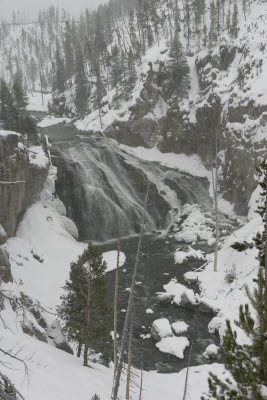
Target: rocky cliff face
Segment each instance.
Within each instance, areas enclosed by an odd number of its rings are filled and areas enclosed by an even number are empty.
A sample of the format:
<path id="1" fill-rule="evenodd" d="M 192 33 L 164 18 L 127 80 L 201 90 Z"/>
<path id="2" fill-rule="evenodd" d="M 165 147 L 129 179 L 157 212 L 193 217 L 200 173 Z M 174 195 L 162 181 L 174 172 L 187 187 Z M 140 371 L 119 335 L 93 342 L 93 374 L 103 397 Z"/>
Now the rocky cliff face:
<path id="1" fill-rule="evenodd" d="M 0 215 L 0 222 L 8 237 L 14 236 L 19 220 L 23 213 L 36 199 L 43 186 L 48 173 L 47 166 L 34 161 L 35 158 L 38 159 L 38 155 L 33 149 L 30 153 L 28 148 L 23 145 L 21 135 L 10 132 L 6 132 L 0 131 L 0 196 L 1 200 Z"/>
<path id="2" fill-rule="evenodd" d="M 158 87 L 159 75 L 160 71 L 155 66 L 148 72 L 139 97 L 131 110 L 131 116 L 129 121 L 116 121 L 105 129 L 106 135 L 130 146 L 158 147 L 162 152 L 170 152 L 190 154 L 198 154 L 208 169 L 215 165 L 215 144 L 217 140 L 220 189 L 224 197 L 235 205 L 236 212 L 243 215 L 247 215 L 249 199 L 255 188 L 254 174 L 256 165 L 266 154 L 264 130 L 267 122 L 267 101 L 261 93 L 252 93 L 251 77 L 255 71 L 260 71 L 262 60 L 258 54 L 248 57 L 248 49 L 242 43 L 238 46 L 224 43 L 211 52 L 203 51 L 193 58 L 194 77 L 198 82 L 198 90 L 193 98 L 181 99 L 177 102 L 171 104 L 163 87 Z M 240 67 L 243 72 L 236 72 Z M 157 117 L 154 110 L 158 108 Z"/>

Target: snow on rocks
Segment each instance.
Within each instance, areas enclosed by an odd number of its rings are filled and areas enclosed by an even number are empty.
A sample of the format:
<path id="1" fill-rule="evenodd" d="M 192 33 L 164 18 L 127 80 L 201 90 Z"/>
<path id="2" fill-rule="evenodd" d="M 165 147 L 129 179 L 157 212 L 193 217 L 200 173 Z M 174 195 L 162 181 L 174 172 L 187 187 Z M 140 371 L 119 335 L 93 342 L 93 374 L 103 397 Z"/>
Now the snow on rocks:
<path id="1" fill-rule="evenodd" d="M 38 299 L 45 308 L 54 310 L 56 306 L 60 303 L 60 297 L 62 294 L 64 285 L 69 276 L 70 264 L 76 260 L 82 253 L 85 249 L 87 245 L 76 240 L 78 234 L 76 226 L 71 220 L 64 216 L 65 212 L 64 206 L 54 196 L 56 175 L 57 171 L 55 167 L 51 167 L 43 190 L 40 195 L 40 200 L 29 208 L 26 212 L 18 228 L 16 237 L 8 239 L 7 244 L 7 249 L 10 255 L 10 260 L 12 269 L 12 273 L 15 282 L 21 282 L 21 286 L 17 288 L 14 287 L 14 291 L 27 293 L 33 299 Z M 107 263 L 107 270 L 110 271 L 116 268 L 117 251 L 104 253 L 104 259 Z M 123 253 L 120 253 L 121 265 L 124 263 L 125 257 Z M 35 258 L 33 254 L 38 254 L 42 262 Z M 23 268 L 21 268 L 21 263 L 23 263 Z M 56 211 L 60 210 L 60 214 Z"/>
<path id="2" fill-rule="evenodd" d="M 188 325 L 183 321 L 178 321 L 176 322 L 171 325 L 173 331 L 176 335 L 180 335 L 178 334 L 183 333 L 187 331 L 189 326 L 190 325 Z"/>
<path id="3" fill-rule="evenodd" d="M 28 148 L 29 154 L 29 159 L 31 164 L 37 166 L 41 168 L 47 168 L 49 160 L 44 151 L 42 147 L 43 146 L 32 146 Z"/>
<path id="4" fill-rule="evenodd" d="M 171 301 L 173 305 L 174 304 L 178 306 L 183 305 L 181 306 L 190 305 L 196 305 L 197 303 L 197 297 L 192 289 L 190 289 L 179 283 L 178 283 L 176 279 L 172 279 L 169 283 L 163 286 L 165 292 L 157 292 L 156 294 L 159 301 Z"/>
<path id="5" fill-rule="evenodd" d="M 185 337 L 166 337 L 162 339 L 156 344 L 156 346 L 161 352 L 170 354 L 175 356 L 180 359 L 184 359 L 184 352 L 187 347 L 189 347 L 190 343 L 188 339 Z"/>
<path id="6" fill-rule="evenodd" d="M 154 314 L 153 310 L 151 309 L 146 309 L 146 314 Z"/>
<path id="7" fill-rule="evenodd" d="M 189 271 L 185 273 L 184 276 L 185 281 L 190 284 L 193 283 L 197 283 L 198 281 L 198 274 L 195 272 L 193 271 Z"/>
<path id="8" fill-rule="evenodd" d="M 204 353 L 203 354 L 204 358 L 208 359 L 212 359 L 216 358 L 216 357 L 218 353 L 218 346 L 217 346 L 214 344 L 210 344 L 206 349 Z"/>
<path id="9" fill-rule="evenodd" d="M 169 336 L 172 336 L 173 334 L 170 323 L 169 323 L 168 319 L 164 318 L 160 319 L 158 319 L 153 322 L 151 329 L 151 335 L 156 341 L 160 341 L 163 338 L 165 338 Z"/>
<path id="10" fill-rule="evenodd" d="M 204 215 L 201 208 L 198 204 L 191 205 L 186 203 L 180 216 L 184 219 L 182 223 L 174 230 L 178 232 L 175 235 L 175 239 L 179 242 L 194 243 L 198 241 L 206 241 L 209 246 L 213 245 L 215 241 L 214 234 L 214 221 L 210 218 Z M 196 254 L 200 255 L 199 253 Z"/>
<path id="11" fill-rule="evenodd" d="M 64 117 L 64 118 L 61 117 L 47 116 L 40 122 L 39 122 L 37 126 L 41 128 L 44 128 L 64 123 L 71 123 L 71 119 L 69 118 Z"/>
<path id="12" fill-rule="evenodd" d="M 179 247 L 174 254 L 175 263 L 177 264 L 181 264 L 190 259 L 204 260 L 206 259 L 204 253 L 200 250 L 196 250 L 194 249 L 190 246 L 188 246 L 188 250 L 186 251 L 180 251 Z"/>

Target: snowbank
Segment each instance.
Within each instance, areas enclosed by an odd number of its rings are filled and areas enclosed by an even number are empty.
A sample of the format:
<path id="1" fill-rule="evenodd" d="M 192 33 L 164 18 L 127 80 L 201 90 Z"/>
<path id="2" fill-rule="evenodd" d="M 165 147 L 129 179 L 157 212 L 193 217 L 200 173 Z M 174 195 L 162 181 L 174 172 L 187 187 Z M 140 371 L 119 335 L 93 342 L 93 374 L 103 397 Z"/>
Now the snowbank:
<path id="1" fill-rule="evenodd" d="M 41 128 L 44 128 L 59 124 L 66 123 L 70 123 L 72 119 L 64 117 L 65 118 L 63 118 L 51 116 L 47 116 L 40 122 L 39 122 L 37 126 Z"/>

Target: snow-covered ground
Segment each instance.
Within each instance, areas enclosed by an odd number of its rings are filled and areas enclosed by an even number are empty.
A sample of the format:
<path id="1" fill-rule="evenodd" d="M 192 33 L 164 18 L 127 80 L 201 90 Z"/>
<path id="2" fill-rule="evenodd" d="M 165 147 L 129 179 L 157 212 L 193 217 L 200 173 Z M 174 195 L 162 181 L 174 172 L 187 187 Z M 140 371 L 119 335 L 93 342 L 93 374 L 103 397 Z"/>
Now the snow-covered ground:
<path id="1" fill-rule="evenodd" d="M 27 110 L 30 111 L 34 111 L 47 112 L 48 110 L 48 103 L 51 102 L 52 98 L 52 97 L 51 93 L 45 94 L 43 94 L 43 98 L 41 92 L 36 92 L 30 93 L 29 91 L 28 96 L 28 101 Z"/>
<path id="2" fill-rule="evenodd" d="M 49 127 L 55 125 L 65 123 L 70 123 L 71 121 L 71 119 L 69 118 L 63 117 L 65 118 L 52 116 L 48 116 L 43 119 L 42 120 L 42 121 L 38 123 L 38 127 L 43 128 Z"/>

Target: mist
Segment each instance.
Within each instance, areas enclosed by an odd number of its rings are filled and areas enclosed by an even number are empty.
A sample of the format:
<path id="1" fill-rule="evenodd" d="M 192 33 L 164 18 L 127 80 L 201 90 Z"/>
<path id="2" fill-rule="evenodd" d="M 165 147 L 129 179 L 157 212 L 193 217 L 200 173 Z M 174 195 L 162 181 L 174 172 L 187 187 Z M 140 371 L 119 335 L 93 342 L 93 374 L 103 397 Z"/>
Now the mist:
<path id="1" fill-rule="evenodd" d="M 107 0 L 0 0 L 0 18 L 1 20 L 10 18 L 13 10 L 19 11 L 23 14 L 27 16 L 31 19 L 34 18 L 41 9 L 45 9 L 52 5 L 57 6 L 63 7 L 74 15 L 79 15 L 80 11 L 87 8 L 91 9 L 95 9 L 98 5 L 103 4 L 107 2 Z"/>

